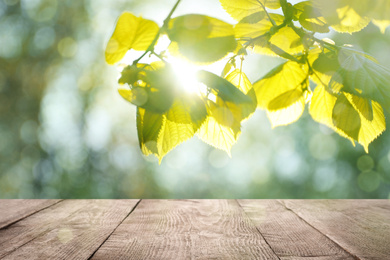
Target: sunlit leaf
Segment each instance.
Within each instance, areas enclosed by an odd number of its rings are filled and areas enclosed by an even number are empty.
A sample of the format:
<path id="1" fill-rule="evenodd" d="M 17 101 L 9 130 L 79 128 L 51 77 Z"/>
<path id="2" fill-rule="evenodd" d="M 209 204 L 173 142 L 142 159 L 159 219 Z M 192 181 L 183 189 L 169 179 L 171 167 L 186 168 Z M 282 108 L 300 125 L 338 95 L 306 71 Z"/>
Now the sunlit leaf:
<path id="1" fill-rule="evenodd" d="M 359 113 L 355 109 L 345 96 L 345 95 L 341 94 L 336 97 L 336 101 L 332 111 L 332 117 L 334 126 L 338 129 L 343 132 L 349 137 L 357 141 L 359 137 L 359 133 L 361 126 L 361 121 Z"/>
<path id="2" fill-rule="evenodd" d="M 373 101 L 350 94 L 346 93 L 344 94 L 353 106 L 359 113 L 361 121 L 361 127 L 359 132 L 358 141 L 364 148 L 367 153 L 369 144 L 379 136 L 386 128 L 386 124 L 385 119 L 382 108 L 380 104 L 374 101 Z"/>
<path id="3" fill-rule="evenodd" d="M 328 92 L 323 85 L 318 85 L 315 90 L 311 102 L 309 111 L 313 119 L 316 121 L 324 124 L 336 131 L 340 135 L 348 139 L 354 144 L 354 140 L 358 141 L 365 149 L 367 153 L 369 144 L 379 136 L 386 128 L 383 110 L 379 103 L 347 93 L 341 93 L 337 95 Z"/>
<path id="4" fill-rule="evenodd" d="M 205 121 L 199 129 L 197 135 L 201 140 L 210 145 L 221 150 L 226 151 L 230 155 L 231 148 L 233 144 L 237 141 L 238 137 L 241 132 L 240 128 L 240 124 L 235 121 L 234 117 L 231 111 L 227 107 L 221 106 L 209 100 L 208 109 L 208 116 Z"/>
<path id="5" fill-rule="evenodd" d="M 267 114 L 273 127 L 290 124 L 298 120 L 301 116 L 304 110 L 305 104 L 305 92 L 308 87 L 308 72 L 304 70 L 302 65 L 292 61 L 288 61 L 280 65 L 266 75 L 260 80 L 254 83 L 254 89 L 256 93 L 258 106 L 267 110 Z"/>
<path id="6" fill-rule="evenodd" d="M 255 111 L 257 107 L 257 99 L 253 87 L 251 83 L 247 77 L 244 72 L 237 69 L 233 71 L 228 75 L 227 74 L 226 80 L 230 82 L 251 99 L 251 102 L 242 103 L 238 104 L 232 102 L 228 102 L 221 100 L 221 101 L 217 99 L 217 103 L 224 102 L 224 105 L 232 112 L 233 116 L 236 121 L 240 122 L 245 119 L 248 119 Z"/>
<path id="7" fill-rule="evenodd" d="M 297 121 L 302 115 L 304 111 L 305 107 L 305 100 L 304 98 L 300 98 L 296 102 L 289 106 L 285 108 L 277 110 L 272 111 L 268 110 L 267 112 L 267 116 L 269 119 L 271 123 L 272 128 L 291 124 Z"/>
<path id="8" fill-rule="evenodd" d="M 301 64 L 292 61 L 288 61 L 280 65 L 267 74 L 253 85 L 256 93 L 258 105 L 261 108 L 271 110 L 276 110 L 285 108 L 297 101 L 296 95 L 298 96 L 297 92 L 301 92 L 301 96 L 303 99 L 303 94 L 304 88 L 308 86 L 307 78 L 308 72 L 303 69 Z M 272 107 L 269 106 L 272 101 Z M 277 103 L 278 99 L 280 103 Z"/>
<path id="9" fill-rule="evenodd" d="M 240 23 L 236 24 L 234 29 L 235 31 L 236 38 L 255 38 L 265 34 L 269 32 L 273 25 L 267 16 L 266 15 L 263 19 L 256 23 L 251 23 L 243 22 L 241 21 Z M 270 14 L 270 15 L 272 19 L 276 24 L 276 25 L 280 25 L 282 24 L 284 20 L 284 16 L 277 14 Z"/>
<path id="10" fill-rule="evenodd" d="M 332 26 L 336 31 L 342 32 L 346 32 L 351 33 L 359 31 L 368 25 L 371 20 L 367 16 L 373 1 L 363 0 L 356 1 L 346 0 L 312 0 L 315 7 L 320 10 L 322 14 L 325 18 L 328 24 Z"/>
<path id="11" fill-rule="evenodd" d="M 236 38 L 244 39 L 248 39 L 253 47 L 254 52 L 262 54 L 273 55 L 278 55 L 282 56 L 286 53 L 292 55 L 302 52 L 304 49 L 300 36 L 290 27 L 283 27 L 276 31 L 271 30 L 273 26 L 267 16 L 264 19 L 257 23 L 238 23 L 235 27 L 235 32 Z M 271 14 L 271 18 L 275 21 L 276 25 L 281 25 L 284 20 L 283 16 L 276 14 Z"/>
<path id="12" fill-rule="evenodd" d="M 313 94 L 309 108 L 309 112 L 312 118 L 317 122 L 324 124 L 335 131 L 340 135 L 350 140 L 354 146 L 354 140 L 336 127 L 333 121 L 333 110 L 335 106 L 338 97 L 330 93 L 326 89 L 324 85 L 318 85 L 315 89 Z"/>
<path id="13" fill-rule="evenodd" d="M 302 99 L 303 93 L 302 89 L 292 89 L 280 95 L 273 99 L 268 103 L 268 107 L 267 107 L 269 111 L 273 111 L 285 108 L 290 106 L 295 103 L 299 100 Z"/>
<path id="14" fill-rule="evenodd" d="M 229 52 L 233 52 L 237 46 L 237 42 L 234 37 L 234 33 L 233 26 L 218 19 L 203 15 L 191 14 L 178 17 L 171 20 L 169 24 L 168 35 L 173 42 L 169 48 L 170 53 L 175 56 L 182 56 L 193 62 L 200 63 L 207 63 L 214 62 L 221 59 L 226 56 Z"/>
<path id="15" fill-rule="evenodd" d="M 365 97 L 377 101 L 386 109 L 390 111 L 390 70 L 375 62 L 373 58 L 365 54 L 349 50 L 344 50 L 339 52 L 339 58 L 341 65 L 340 69 L 333 76 L 329 84 L 332 89 L 339 92 L 341 90 L 355 95 Z"/>
<path id="16" fill-rule="evenodd" d="M 158 152 L 157 156 L 160 162 L 165 155 L 174 148 L 181 143 L 193 137 L 199 126 L 193 123 L 188 104 L 183 100 L 177 99 L 168 112 L 164 115 L 165 119 L 161 128 L 161 131 L 158 137 L 157 142 L 157 148 Z"/>
<path id="17" fill-rule="evenodd" d="M 228 13 L 235 19 L 239 21 L 246 17 L 263 10 L 261 3 L 266 7 L 273 9 L 277 9 L 280 8 L 280 4 L 279 0 L 220 0 L 220 2 L 222 6 L 226 11 Z"/>
<path id="18" fill-rule="evenodd" d="M 130 13 L 126 12 L 119 17 L 115 30 L 108 43 L 105 52 L 106 62 L 110 64 L 114 64 L 122 59 L 128 50 L 131 49 L 142 51 L 146 50 L 153 41 L 159 30 L 159 26 L 154 22 L 150 20 L 144 19 L 141 17 L 137 17 Z"/>
<path id="19" fill-rule="evenodd" d="M 290 27 L 283 27 L 270 38 L 269 44 L 272 44 L 268 48 L 278 55 L 282 56 L 283 53 L 284 52 L 289 54 L 291 55 L 300 53 L 301 52 L 305 49 L 300 36 Z M 273 48 L 272 45 L 277 46 L 275 47 L 279 48 L 277 49 Z M 281 49 L 283 52 L 281 52 L 278 49 Z"/>

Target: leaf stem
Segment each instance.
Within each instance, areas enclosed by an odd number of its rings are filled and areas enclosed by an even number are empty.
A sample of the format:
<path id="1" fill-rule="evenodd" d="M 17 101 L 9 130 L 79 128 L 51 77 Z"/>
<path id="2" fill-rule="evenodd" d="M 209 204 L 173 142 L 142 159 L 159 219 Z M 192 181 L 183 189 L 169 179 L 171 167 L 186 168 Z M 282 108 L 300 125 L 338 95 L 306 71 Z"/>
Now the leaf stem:
<path id="1" fill-rule="evenodd" d="M 269 19 L 273 26 L 277 26 L 274 20 L 273 20 L 268 12 L 265 7 L 263 3 L 259 0 L 256 1 L 262 6 L 262 7 L 264 11 Z"/>
<path id="2" fill-rule="evenodd" d="M 167 17 L 164 21 L 163 25 L 159 30 L 152 42 L 143 54 L 137 59 L 133 61 L 133 65 L 136 65 L 146 54 L 150 52 L 153 53 L 157 56 L 156 53 L 154 53 L 154 47 L 157 42 L 162 31 L 165 30 L 173 14 L 177 8 L 181 0 L 177 0 L 176 4 L 173 7 Z"/>

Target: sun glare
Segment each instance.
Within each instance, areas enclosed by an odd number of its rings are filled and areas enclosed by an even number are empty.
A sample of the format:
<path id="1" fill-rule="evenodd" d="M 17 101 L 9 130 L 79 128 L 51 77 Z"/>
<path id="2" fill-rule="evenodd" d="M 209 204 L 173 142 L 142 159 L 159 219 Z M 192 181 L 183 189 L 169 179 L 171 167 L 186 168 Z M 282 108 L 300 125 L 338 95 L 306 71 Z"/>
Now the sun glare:
<path id="1" fill-rule="evenodd" d="M 200 87 L 201 83 L 197 80 L 196 73 L 199 68 L 195 65 L 189 63 L 184 60 L 172 57 L 169 57 L 169 62 L 171 65 L 180 86 L 182 86 L 184 90 L 190 93 L 197 93 L 200 91 Z"/>
<path id="2" fill-rule="evenodd" d="M 191 63 L 184 59 L 170 55 L 169 52 L 165 52 L 164 55 L 165 60 L 171 65 L 175 74 L 176 79 L 186 92 L 193 94 L 203 95 L 203 96 L 207 95 L 207 86 L 197 80 L 197 71 L 201 70 L 205 70 L 209 71 L 218 75 L 222 70 L 227 60 L 223 60 L 207 65 L 198 65 Z M 117 66 L 118 71 L 122 71 L 126 66 L 132 64 L 133 61 L 142 55 L 142 52 L 130 50 L 121 61 Z M 159 40 L 155 48 L 155 53 L 160 53 L 167 49 L 170 43 L 169 38 L 164 34 Z M 143 62 L 148 63 L 159 60 L 160 59 L 152 55 L 144 57 Z M 208 94 L 208 98 L 212 100 L 216 98 L 212 94 Z"/>

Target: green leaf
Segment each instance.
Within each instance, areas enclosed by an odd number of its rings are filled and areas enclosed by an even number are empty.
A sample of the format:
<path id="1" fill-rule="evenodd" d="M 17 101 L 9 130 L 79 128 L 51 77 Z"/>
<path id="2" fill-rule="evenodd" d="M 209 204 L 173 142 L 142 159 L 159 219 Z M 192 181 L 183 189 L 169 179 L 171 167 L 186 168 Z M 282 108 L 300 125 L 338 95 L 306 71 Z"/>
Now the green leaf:
<path id="1" fill-rule="evenodd" d="M 270 101 L 267 107 L 269 111 L 273 111 L 285 108 L 290 106 L 295 103 L 299 100 L 302 99 L 303 93 L 304 92 L 300 89 L 292 89 L 278 96 Z"/>
<path id="2" fill-rule="evenodd" d="M 303 8 L 302 12 L 299 16 L 299 21 L 302 26 L 306 29 L 310 31 L 322 33 L 328 33 L 329 31 L 329 27 L 325 19 L 322 15 L 318 9 L 313 7 L 310 1 L 307 1 L 302 3 L 307 3 Z"/>
<path id="3" fill-rule="evenodd" d="M 327 49 L 323 50 L 317 47 L 309 51 L 307 59 L 312 69 L 312 73 L 309 78 L 317 84 L 320 84 L 324 86 L 328 86 L 329 82 L 336 71 L 339 70 L 340 66 L 337 53 L 335 51 L 331 51 Z"/>
<path id="4" fill-rule="evenodd" d="M 318 85 L 314 91 L 309 110 L 310 114 L 315 121 L 322 123 L 333 129 L 335 131 L 340 135 L 350 140 L 354 146 L 354 140 L 358 141 L 364 148 L 367 153 L 369 144 L 379 136 L 386 129 L 385 119 L 382 108 L 379 103 L 374 101 L 343 92 L 337 95 L 327 92 L 324 86 Z"/>
<path id="5" fill-rule="evenodd" d="M 245 17 L 238 22 L 241 23 L 247 23 L 252 24 L 257 23 L 264 19 L 266 17 L 266 13 L 264 11 L 261 11 L 254 13 Z"/>
<path id="6" fill-rule="evenodd" d="M 207 87 L 215 91 L 216 95 L 224 100 L 224 101 L 228 101 L 237 104 L 248 103 L 252 103 L 252 99 L 239 90 L 237 87 L 225 79 L 218 76 L 208 71 L 200 70 L 197 75 L 200 82 L 204 83 Z"/>
<path id="7" fill-rule="evenodd" d="M 333 125 L 348 136 L 357 141 L 359 137 L 359 133 L 361 126 L 361 122 L 359 113 L 355 109 L 344 95 L 339 95 L 336 100 L 332 113 Z"/>
<path id="8" fill-rule="evenodd" d="M 233 26 L 218 19 L 207 16 L 194 14 L 191 14 L 178 17 L 171 20 L 169 24 L 168 33 L 169 38 L 173 41 L 169 48 L 170 53 L 175 56 L 181 56 L 193 62 L 200 63 L 208 63 L 217 61 L 226 56 L 229 52 L 233 52 L 237 46 L 237 42 L 234 37 L 234 33 Z"/>
<path id="9" fill-rule="evenodd" d="M 137 129 L 140 148 L 144 155 L 149 156 L 147 155 L 153 154 L 158 155 L 159 153 L 157 143 L 159 134 L 161 131 L 163 123 L 165 119 L 162 114 L 156 113 L 151 112 L 139 107 L 137 109 Z"/>
<path id="10" fill-rule="evenodd" d="M 386 123 L 382 108 L 380 104 L 374 101 L 359 97 L 351 94 L 345 93 L 346 98 L 347 98 L 355 109 L 359 113 L 361 122 L 361 127 L 359 132 L 359 136 L 357 141 L 362 145 L 367 153 L 369 144 L 378 137 L 381 133 L 385 131 L 386 127 Z"/>
<path id="11" fill-rule="evenodd" d="M 375 62 L 373 58 L 365 54 L 346 49 L 339 52 L 339 58 L 341 65 L 339 70 L 332 76 L 329 86 L 335 91 L 342 91 L 377 101 L 386 109 L 390 112 L 390 70 Z"/>
<path id="12" fill-rule="evenodd" d="M 248 16 L 255 13 L 263 10 L 261 3 L 266 7 L 273 9 L 277 9 L 280 8 L 280 4 L 279 0 L 220 0 L 220 2 L 222 6 L 228 14 L 229 13 L 235 20 L 239 21 Z"/>
<path id="13" fill-rule="evenodd" d="M 130 13 L 126 12 L 119 17 L 115 30 L 108 43 L 105 52 L 106 62 L 111 65 L 116 63 L 122 59 L 125 55 L 128 50 L 132 49 L 140 51 L 143 51 L 147 49 L 153 41 L 157 34 L 159 30 L 159 26 L 154 22 L 150 20 L 144 19 L 141 17 L 137 17 Z"/>
<path id="14" fill-rule="evenodd" d="M 119 83 L 124 84 L 129 84 L 130 89 L 120 89 L 119 92 L 125 99 L 135 105 L 156 113 L 164 113 L 169 110 L 174 100 L 175 92 L 177 91 L 176 80 L 170 67 L 165 67 L 158 63 L 153 63 L 149 65 L 145 64 L 139 64 L 136 66 L 129 66 L 122 72 L 122 76 L 119 80 Z"/>

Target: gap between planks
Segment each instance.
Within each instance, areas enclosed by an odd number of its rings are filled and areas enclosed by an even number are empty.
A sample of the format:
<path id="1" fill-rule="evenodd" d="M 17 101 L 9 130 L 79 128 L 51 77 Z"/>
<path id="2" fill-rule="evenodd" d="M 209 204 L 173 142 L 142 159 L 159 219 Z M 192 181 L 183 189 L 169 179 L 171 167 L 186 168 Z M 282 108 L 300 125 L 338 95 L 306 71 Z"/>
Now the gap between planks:
<path id="1" fill-rule="evenodd" d="M 257 231 L 263 238 L 265 242 L 269 247 L 271 250 L 279 260 L 280 260 L 280 258 L 276 253 L 269 243 L 265 237 L 261 232 L 257 226 L 256 223 L 254 223 L 252 219 L 243 208 L 242 206 L 237 199 L 235 200 L 239 207 L 248 218 L 256 229 Z"/>
<path id="2" fill-rule="evenodd" d="M 89 260 L 93 258 L 93 257 L 96 253 L 103 245 L 111 236 L 124 221 L 131 215 L 140 203 L 142 200 L 141 198 L 135 205 L 132 210 L 128 213 L 126 217 L 122 219 L 122 220 L 113 230 L 107 237 L 98 247 L 91 255 L 88 259 Z"/>
<path id="3" fill-rule="evenodd" d="M 335 241 L 328 236 L 312 225 L 298 214 L 292 209 L 288 207 L 287 206 L 284 202 L 283 200 L 275 200 L 279 203 L 287 210 L 290 211 L 309 226 L 320 233 L 332 242 L 338 247 L 344 251 L 352 257 L 357 260 L 361 260 L 360 258 L 352 253 Z"/>

